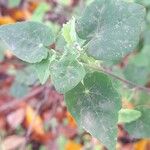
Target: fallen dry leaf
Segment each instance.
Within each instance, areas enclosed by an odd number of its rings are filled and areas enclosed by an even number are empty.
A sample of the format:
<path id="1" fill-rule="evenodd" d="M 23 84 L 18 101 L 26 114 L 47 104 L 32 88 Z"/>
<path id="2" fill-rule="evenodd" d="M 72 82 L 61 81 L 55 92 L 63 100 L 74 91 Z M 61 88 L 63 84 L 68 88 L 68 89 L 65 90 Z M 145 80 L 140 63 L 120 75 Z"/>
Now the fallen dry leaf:
<path id="1" fill-rule="evenodd" d="M 17 127 L 23 122 L 25 114 L 25 110 L 22 108 L 19 109 L 9 114 L 6 118 L 7 122 L 11 128 L 15 129 Z"/>
<path id="2" fill-rule="evenodd" d="M 30 106 L 28 105 L 26 106 L 25 119 L 24 124 L 27 129 L 28 130 L 31 126 L 32 130 L 31 135 L 31 139 L 37 141 L 41 143 L 46 143 L 53 138 L 54 138 L 53 134 L 51 132 L 45 133 L 44 128 L 43 121 L 41 117 L 41 115 L 40 117 L 37 113 L 36 115 L 36 111 Z"/>
<path id="3" fill-rule="evenodd" d="M 9 13 L 12 18 L 16 21 L 22 21 L 27 20 L 31 18 L 31 14 L 26 10 L 24 10 L 15 8 L 11 10 L 10 11 Z"/>
<path id="4" fill-rule="evenodd" d="M 69 112 L 68 111 L 66 117 L 67 115 L 67 119 L 68 121 L 70 126 L 74 128 L 78 127 L 77 126 L 76 121 L 75 120 Z"/>
<path id="5" fill-rule="evenodd" d="M 2 140 L 2 144 L 4 148 L 4 150 L 15 150 L 19 148 L 24 142 L 25 144 L 25 138 L 21 136 L 13 135 L 6 137 L 4 140 L 3 142 Z"/>
<path id="6" fill-rule="evenodd" d="M 39 4 L 39 2 L 38 1 L 34 2 L 30 1 L 28 6 L 28 10 L 31 12 L 32 12 L 36 9 Z"/>
<path id="7" fill-rule="evenodd" d="M 32 132 L 36 133 L 37 134 L 41 135 L 45 134 L 43 125 L 43 121 L 41 117 L 40 116 L 36 114 L 36 112 L 31 106 L 27 105 L 26 107 L 25 116 L 25 120 L 24 124 L 25 122 L 25 127 L 28 128 L 31 126 L 32 126 Z"/>
<path id="8" fill-rule="evenodd" d="M 82 145 L 81 144 L 74 142 L 76 141 L 70 140 L 66 143 L 65 148 L 65 150 L 81 150 L 82 149 Z"/>
<path id="9" fill-rule="evenodd" d="M 141 140 L 138 142 L 134 144 L 134 150 L 150 150 L 150 140 L 146 139 L 142 139 L 144 140 Z"/>
<path id="10" fill-rule="evenodd" d="M 4 115 L 0 115 L 0 130 L 5 129 L 6 125 L 6 120 Z"/>
<path id="11" fill-rule="evenodd" d="M 0 17 L 0 25 L 8 24 L 15 23 L 15 20 L 9 16 L 2 16 L 4 17 Z"/>

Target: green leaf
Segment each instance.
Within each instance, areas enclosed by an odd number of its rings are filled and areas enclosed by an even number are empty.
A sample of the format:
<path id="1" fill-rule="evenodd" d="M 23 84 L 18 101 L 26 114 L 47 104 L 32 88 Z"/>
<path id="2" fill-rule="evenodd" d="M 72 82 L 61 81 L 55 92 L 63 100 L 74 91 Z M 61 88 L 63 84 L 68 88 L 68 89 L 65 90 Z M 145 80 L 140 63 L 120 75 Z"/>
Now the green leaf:
<path id="1" fill-rule="evenodd" d="M 63 25 L 62 32 L 62 34 L 65 40 L 68 44 L 72 44 L 77 41 L 76 33 L 75 28 L 75 18 L 73 17 L 70 21 Z"/>
<path id="2" fill-rule="evenodd" d="M 8 3 L 9 7 L 16 7 L 20 4 L 21 0 L 8 0 Z"/>
<path id="3" fill-rule="evenodd" d="M 150 106 L 150 93 L 148 93 L 145 91 L 146 92 L 142 91 L 137 92 L 139 93 L 136 92 L 135 96 L 132 98 L 130 102 L 136 107 L 143 106 Z"/>
<path id="4" fill-rule="evenodd" d="M 49 54 L 48 58 L 43 60 L 39 63 L 36 63 L 34 67 L 35 67 L 36 72 L 41 84 L 44 84 L 48 79 L 50 75 L 50 66 L 51 62 L 55 59 L 55 55 L 53 55 Z"/>
<path id="5" fill-rule="evenodd" d="M 65 99 L 67 106 L 68 109 L 71 113 L 77 122 L 80 128 L 81 126 L 95 137 L 102 141 L 102 143 L 106 145 L 110 149 L 115 149 L 115 146 L 117 138 L 117 131 L 118 113 L 119 109 L 120 111 L 121 105 L 120 97 L 119 95 L 115 89 L 112 84 L 112 82 L 108 76 L 102 73 L 94 72 L 95 73 L 90 73 L 86 75 L 83 81 L 83 83 L 79 83 L 76 87 L 65 94 Z"/>
<path id="6" fill-rule="evenodd" d="M 70 1 L 68 0 L 59 0 L 59 2 L 60 4 L 65 6 L 70 4 Z"/>
<path id="7" fill-rule="evenodd" d="M 131 100 L 130 102 L 132 103 L 132 104 L 136 109 L 137 110 L 141 112 L 141 117 L 134 121 L 135 122 L 127 123 L 125 126 L 125 128 L 128 132 L 129 130 L 130 136 L 132 136 L 134 138 L 150 138 L 150 132 L 149 127 L 150 123 L 149 119 L 150 120 L 149 116 L 150 112 L 150 93 L 149 93 L 142 91 L 137 91 L 134 96 Z"/>
<path id="8" fill-rule="evenodd" d="M 87 40 L 87 53 L 97 59 L 98 59 L 109 62 L 115 61 L 121 58 L 135 48 L 139 40 L 140 31 L 141 31 L 142 22 L 144 21 L 145 11 L 144 7 L 138 4 L 134 3 L 128 3 L 118 0 L 95 0 L 92 4 L 88 6 L 81 17 L 77 21 L 76 26 L 76 30 L 79 37 L 83 39 Z"/>
<path id="9" fill-rule="evenodd" d="M 146 29 L 143 36 L 144 36 L 144 46 L 148 46 L 150 47 L 150 29 L 148 29 L 150 28 Z M 149 47 L 147 47 L 147 48 L 148 48 Z"/>
<path id="10" fill-rule="evenodd" d="M 146 6 L 150 6 L 150 1 L 148 0 L 133 0 L 136 2 L 142 4 Z"/>
<path id="11" fill-rule="evenodd" d="M 36 83 L 38 78 L 37 77 L 37 76 L 34 71 L 34 67 L 31 65 L 30 65 L 26 67 L 21 70 L 17 71 L 15 80 L 10 89 L 10 92 L 12 96 L 19 98 L 25 96 L 29 91 L 31 86 L 35 84 Z"/>
<path id="12" fill-rule="evenodd" d="M 6 50 L 7 49 L 5 45 L 4 44 L 0 38 L 0 62 L 3 61 L 4 57 L 4 50 Z"/>
<path id="13" fill-rule="evenodd" d="M 63 53 L 65 49 L 65 45 L 67 45 L 67 44 L 63 36 L 59 34 L 58 35 L 58 36 L 56 40 L 56 45 L 55 49 L 61 53 Z"/>
<path id="14" fill-rule="evenodd" d="M 125 68 L 123 72 L 126 79 L 140 85 L 145 85 L 147 82 L 149 78 L 150 70 L 148 66 L 139 66 L 135 64 L 131 63 L 129 64 L 125 67 Z"/>
<path id="15" fill-rule="evenodd" d="M 61 93 L 65 93 L 73 88 L 83 79 L 85 75 L 85 71 L 83 66 L 73 57 L 69 55 L 65 55 L 58 61 L 53 62 L 51 66 L 50 73 L 51 71 L 51 78 L 54 85 L 57 91 L 59 91 Z"/>
<path id="16" fill-rule="evenodd" d="M 40 150 L 46 150 L 46 146 L 42 145 L 41 145 L 39 149 Z"/>
<path id="17" fill-rule="evenodd" d="M 48 48 L 46 48 L 54 42 L 54 37 L 52 32 L 50 28 L 40 23 L 34 22 L 21 22 L 19 23 L 18 23 L 10 25 L 5 25 L 0 27 L 0 38 L 6 43 L 8 47 L 16 56 L 24 61 L 31 63 L 34 63 L 39 62 L 44 59 L 47 58 L 48 50 Z"/>
<path id="18" fill-rule="evenodd" d="M 50 64 L 50 63 L 49 59 L 45 59 L 43 60 L 39 63 L 35 64 L 35 68 L 36 72 L 41 84 L 43 84 L 48 80 L 50 73 L 50 68 L 49 70 Z"/>
<path id="19" fill-rule="evenodd" d="M 126 79 L 131 81 L 135 83 L 140 85 L 144 85 L 149 81 L 150 77 L 149 74 L 150 76 L 150 61 L 149 57 L 150 55 L 149 51 L 149 47 L 145 46 L 142 51 L 143 52 L 138 53 L 135 57 L 131 58 L 128 62 L 128 65 L 124 68 L 123 73 Z"/>
<path id="20" fill-rule="evenodd" d="M 57 144 L 59 148 L 59 150 L 64 150 L 64 148 L 67 142 L 67 140 L 65 136 L 60 135 L 57 139 Z"/>
<path id="21" fill-rule="evenodd" d="M 142 113 L 141 117 L 137 120 L 133 122 L 129 123 L 126 124 L 125 127 L 132 137 L 137 138 L 150 138 L 150 114 L 149 116 L 150 112 L 150 108 L 148 108 L 148 106 L 146 107 L 140 107 L 136 110 L 138 110 Z"/>
<path id="22" fill-rule="evenodd" d="M 33 21 L 42 22 L 43 20 L 43 18 L 47 10 L 48 12 L 49 8 L 49 5 L 47 3 L 43 2 L 41 2 L 34 12 L 31 19 Z"/>
<path id="23" fill-rule="evenodd" d="M 136 110 L 130 109 L 121 109 L 119 112 L 119 117 L 118 122 L 121 123 L 129 123 L 136 120 L 140 117 L 141 117 L 141 112 Z"/>
<path id="24" fill-rule="evenodd" d="M 14 82 L 11 87 L 10 90 L 10 94 L 15 97 L 18 98 L 20 98 L 24 96 L 29 92 L 30 88 L 30 87 L 22 83 L 16 82 Z"/>
<path id="25" fill-rule="evenodd" d="M 0 62 L 4 60 L 4 56 L 3 51 L 0 50 Z"/>
<path id="26" fill-rule="evenodd" d="M 33 86 L 31 85 L 35 84 L 38 79 L 36 74 L 34 70 L 34 68 L 31 64 L 31 67 L 30 65 L 21 70 L 17 72 L 15 81 L 19 83 L 24 84 L 28 86 Z"/>

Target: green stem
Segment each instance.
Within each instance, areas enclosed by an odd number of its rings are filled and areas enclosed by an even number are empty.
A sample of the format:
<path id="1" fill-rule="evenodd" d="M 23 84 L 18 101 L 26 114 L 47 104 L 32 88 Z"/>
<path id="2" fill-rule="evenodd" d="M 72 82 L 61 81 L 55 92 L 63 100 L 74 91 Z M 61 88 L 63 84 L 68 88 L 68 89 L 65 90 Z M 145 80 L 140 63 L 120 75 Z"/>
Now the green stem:
<path id="1" fill-rule="evenodd" d="M 92 66 L 88 64 L 83 64 L 86 66 L 93 69 L 94 70 L 99 71 L 97 72 L 102 72 L 108 75 L 109 75 L 114 78 L 121 81 L 122 82 L 126 84 L 139 90 L 144 91 L 150 93 L 150 88 L 147 88 L 143 86 L 141 86 L 130 81 L 120 77 L 116 75 L 112 72 L 106 69 L 102 68 L 98 66 Z"/>

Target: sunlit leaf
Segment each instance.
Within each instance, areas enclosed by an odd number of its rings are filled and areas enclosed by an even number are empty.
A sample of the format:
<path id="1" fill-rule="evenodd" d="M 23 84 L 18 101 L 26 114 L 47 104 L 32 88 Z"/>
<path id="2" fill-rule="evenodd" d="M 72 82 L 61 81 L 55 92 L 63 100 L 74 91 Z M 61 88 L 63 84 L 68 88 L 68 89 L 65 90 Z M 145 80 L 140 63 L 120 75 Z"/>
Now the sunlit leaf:
<path id="1" fill-rule="evenodd" d="M 65 40 L 68 44 L 74 44 L 72 43 L 76 42 L 77 38 L 76 36 L 75 25 L 75 18 L 72 18 L 70 21 L 63 25 L 62 32 L 62 34 Z"/>
<path id="2" fill-rule="evenodd" d="M 133 109 L 121 109 L 119 112 L 119 117 L 118 122 L 121 123 L 127 123 L 137 120 L 140 116 L 141 118 L 141 112 Z"/>

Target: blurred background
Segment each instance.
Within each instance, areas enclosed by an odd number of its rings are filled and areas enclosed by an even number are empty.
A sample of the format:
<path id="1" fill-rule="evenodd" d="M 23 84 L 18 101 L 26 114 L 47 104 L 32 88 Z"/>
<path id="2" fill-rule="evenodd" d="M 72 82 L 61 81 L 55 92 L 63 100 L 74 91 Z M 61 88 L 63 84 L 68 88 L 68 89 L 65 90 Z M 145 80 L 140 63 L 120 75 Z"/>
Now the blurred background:
<path id="1" fill-rule="evenodd" d="M 45 85 L 40 84 L 34 69 L 31 65 L 25 63 L 15 57 L 8 48 L 7 50 L 0 40 L 0 150 L 103 150 L 105 149 L 100 142 L 90 136 L 90 134 L 81 129 L 79 129 L 75 121 L 66 108 L 62 95 L 56 92 L 49 79 Z M 12 24 L 19 21 L 28 21 L 26 20 L 41 22 L 51 27 L 56 35 L 60 32 L 61 26 L 69 20 L 73 16 L 80 16 L 82 10 L 93 1 L 91 0 L 0 0 L 0 25 L 8 24 Z M 144 26 L 140 41 L 133 53 L 129 54 L 114 67 L 114 70 L 129 80 L 143 86 L 150 86 L 150 45 L 150 0 L 136 0 L 134 1 L 141 4 L 146 7 L 147 14 L 145 18 Z M 118 125 L 118 139 L 117 150 L 150 150 L 150 141 L 147 139 L 131 139 L 127 132 L 124 130 L 122 125 Z M 134 102 L 134 97 L 132 92 L 128 90 L 122 94 L 123 100 L 123 105 L 128 108 L 130 108 Z M 144 94 L 141 99 L 139 95 L 139 104 L 142 98 L 149 99 L 149 95 Z M 63 41 L 60 40 L 58 46 L 60 50 L 63 45 Z M 134 0 L 125 0 L 130 2 Z M 148 59 L 148 63 L 144 61 Z M 128 99 L 132 94 L 132 98 Z"/>

